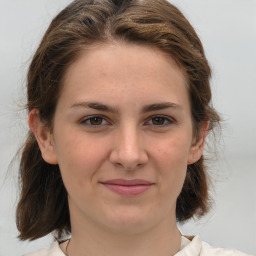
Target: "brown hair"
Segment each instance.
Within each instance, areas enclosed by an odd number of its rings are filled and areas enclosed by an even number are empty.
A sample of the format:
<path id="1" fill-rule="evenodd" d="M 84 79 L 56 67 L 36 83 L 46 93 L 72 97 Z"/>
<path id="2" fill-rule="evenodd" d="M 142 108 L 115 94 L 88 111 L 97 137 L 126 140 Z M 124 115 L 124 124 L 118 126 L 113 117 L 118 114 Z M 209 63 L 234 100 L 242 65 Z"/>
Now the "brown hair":
<path id="1" fill-rule="evenodd" d="M 31 62 L 27 77 L 27 110 L 37 109 L 41 120 L 49 127 L 51 127 L 65 72 L 69 66 L 79 55 L 83 50 L 96 43 L 110 43 L 114 41 L 122 41 L 153 46 L 167 53 L 178 62 L 187 79 L 195 134 L 198 135 L 203 121 L 209 121 L 209 131 L 220 120 L 218 115 L 210 105 L 211 99 L 211 91 L 209 83 L 211 72 L 201 42 L 193 28 L 180 11 L 166 0 L 126 0 L 121 1 L 107 0 L 75 0 L 54 18 L 44 36 Z M 16 214 L 17 227 L 20 232 L 19 238 L 33 240 L 55 231 L 60 239 L 63 234 L 71 232 L 67 193 L 63 183 L 58 165 L 50 165 L 44 161 L 33 133 L 29 131 L 22 153 L 20 165 L 21 193 Z M 209 183 L 205 169 L 203 157 L 194 164 L 188 165 L 185 183 L 177 200 L 176 211 L 177 221 L 183 222 L 194 216 L 203 216 L 209 209 L 210 203 L 208 189 Z"/>

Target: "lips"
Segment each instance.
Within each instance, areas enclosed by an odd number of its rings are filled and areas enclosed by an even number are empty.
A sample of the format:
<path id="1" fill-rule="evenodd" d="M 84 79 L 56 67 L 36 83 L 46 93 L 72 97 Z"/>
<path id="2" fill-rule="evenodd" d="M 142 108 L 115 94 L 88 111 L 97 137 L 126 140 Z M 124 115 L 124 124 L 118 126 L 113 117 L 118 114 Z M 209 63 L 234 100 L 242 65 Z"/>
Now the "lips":
<path id="1" fill-rule="evenodd" d="M 133 196 L 142 194 L 152 186 L 155 184 L 151 182 L 146 180 L 138 179 L 129 180 L 123 179 L 114 179 L 112 180 L 108 180 L 100 183 L 103 185 L 111 191 L 121 195 Z"/>

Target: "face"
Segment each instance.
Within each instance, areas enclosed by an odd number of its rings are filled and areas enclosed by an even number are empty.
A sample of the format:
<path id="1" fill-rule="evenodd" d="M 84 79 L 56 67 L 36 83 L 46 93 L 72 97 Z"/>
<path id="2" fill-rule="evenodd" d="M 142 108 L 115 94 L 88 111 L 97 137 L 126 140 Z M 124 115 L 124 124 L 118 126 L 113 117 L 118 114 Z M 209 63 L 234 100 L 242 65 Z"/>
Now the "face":
<path id="1" fill-rule="evenodd" d="M 87 221 L 103 228 L 128 232 L 150 228 L 160 223 L 176 220 L 175 211 L 176 200 L 181 190 L 185 178 L 187 165 L 197 160 L 200 156 L 199 147 L 193 140 L 191 112 L 186 81 L 180 69 L 172 58 L 166 55 L 159 50 L 145 46 L 126 44 L 103 45 L 83 53 L 68 69 L 64 80 L 63 89 L 58 102 L 53 125 L 53 132 L 46 135 L 43 142 L 39 142 L 43 157 L 48 163 L 59 164 L 64 183 L 67 190 L 72 224 L 79 220 Z"/>

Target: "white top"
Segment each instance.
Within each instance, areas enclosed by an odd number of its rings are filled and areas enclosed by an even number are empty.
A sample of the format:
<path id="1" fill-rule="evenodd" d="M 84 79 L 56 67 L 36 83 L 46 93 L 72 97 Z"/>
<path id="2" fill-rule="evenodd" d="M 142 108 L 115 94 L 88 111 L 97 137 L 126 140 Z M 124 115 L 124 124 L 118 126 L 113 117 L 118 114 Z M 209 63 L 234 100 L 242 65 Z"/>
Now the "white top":
<path id="1" fill-rule="evenodd" d="M 208 244 L 205 242 L 201 241 L 201 240 L 198 236 L 194 236 L 191 241 L 185 237 L 183 235 L 182 238 L 180 250 L 180 251 L 173 256 L 251 256 L 233 249 L 228 249 L 213 247 Z M 65 255 L 60 248 L 58 242 L 54 242 L 50 248 L 46 249 L 41 249 L 35 252 L 29 254 L 23 255 L 26 256 L 65 256 Z"/>

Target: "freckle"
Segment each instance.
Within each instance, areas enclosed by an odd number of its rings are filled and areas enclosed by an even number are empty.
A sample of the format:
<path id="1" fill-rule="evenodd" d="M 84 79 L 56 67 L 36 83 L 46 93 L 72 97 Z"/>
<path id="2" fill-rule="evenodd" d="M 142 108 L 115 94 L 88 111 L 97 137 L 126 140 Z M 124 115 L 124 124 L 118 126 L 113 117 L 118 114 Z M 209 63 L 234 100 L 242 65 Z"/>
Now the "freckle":
<path id="1" fill-rule="evenodd" d="M 167 151 L 161 151 L 163 152 L 159 151 L 159 153 L 161 153 L 163 155 L 167 155 Z"/>

